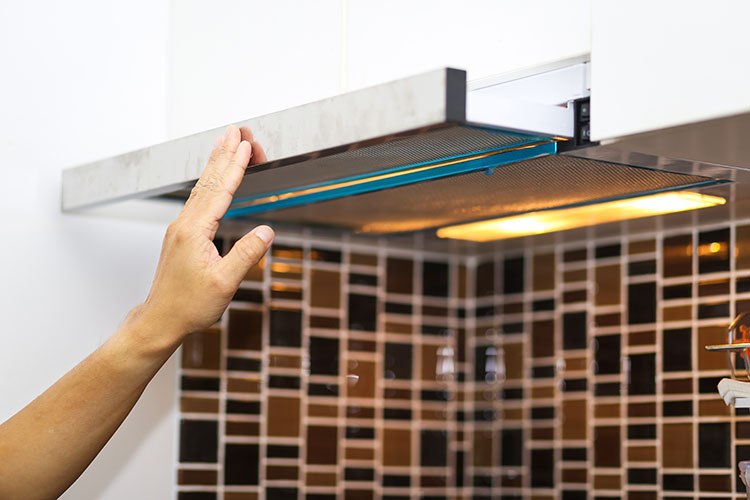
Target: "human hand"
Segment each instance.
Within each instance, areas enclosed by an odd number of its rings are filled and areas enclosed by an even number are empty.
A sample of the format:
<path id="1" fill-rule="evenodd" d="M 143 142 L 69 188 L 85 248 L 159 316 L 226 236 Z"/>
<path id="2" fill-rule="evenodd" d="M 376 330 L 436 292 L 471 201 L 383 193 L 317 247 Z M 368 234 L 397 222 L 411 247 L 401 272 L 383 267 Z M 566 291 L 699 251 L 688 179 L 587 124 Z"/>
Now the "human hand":
<path id="1" fill-rule="evenodd" d="M 186 334 L 211 326 L 221 317 L 248 270 L 262 258 L 273 240 L 274 232 L 270 227 L 262 225 L 255 228 L 235 243 L 227 255 L 221 258 L 213 242 L 221 219 L 228 209 L 248 165 L 266 162 L 266 156 L 261 146 L 255 142 L 249 129 L 229 126 L 224 137 L 218 138 L 206 168 L 198 181 L 179 216 L 169 225 L 163 243 L 160 259 L 150 293 L 143 307 L 150 322 L 156 321 L 166 336 L 165 342 L 181 342 Z"/>

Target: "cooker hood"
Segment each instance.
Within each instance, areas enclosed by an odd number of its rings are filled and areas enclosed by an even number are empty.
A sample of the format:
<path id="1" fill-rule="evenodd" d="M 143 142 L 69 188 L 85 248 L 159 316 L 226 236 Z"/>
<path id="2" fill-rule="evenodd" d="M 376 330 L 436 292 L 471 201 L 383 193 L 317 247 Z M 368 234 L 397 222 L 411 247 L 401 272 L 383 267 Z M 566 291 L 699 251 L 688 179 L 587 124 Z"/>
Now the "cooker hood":
<path id="1" fill-rule="evenodd" d="M 268 155 L 269 162 L 249 168 L 225 218 L 310 227 L 323 227 L 375 235 L 422 232 L 433 235 L 441 227 L 541 211 L 603 203 L 657 193 L 688 190 L 695 193 L 738 180 L 736 170 L 703 162 L 711 158 L 681 159 L 678 154 L 668 157 L 647 140 L 595 145 L 588 141 L 589 104 L 588 59 L 583 57 L 467 85 L 465 71 L 442 69 L 247 120 L 238 125 L 250 127 Z M 62 210 L 74 213 L 129 199 L 185 200 L 207 161 L 215 137 L 222 134 L 224 129 L 215 129 L 63 171 Z M 640 154 L 638 145 L 649 144 L 650 149 Z"/>

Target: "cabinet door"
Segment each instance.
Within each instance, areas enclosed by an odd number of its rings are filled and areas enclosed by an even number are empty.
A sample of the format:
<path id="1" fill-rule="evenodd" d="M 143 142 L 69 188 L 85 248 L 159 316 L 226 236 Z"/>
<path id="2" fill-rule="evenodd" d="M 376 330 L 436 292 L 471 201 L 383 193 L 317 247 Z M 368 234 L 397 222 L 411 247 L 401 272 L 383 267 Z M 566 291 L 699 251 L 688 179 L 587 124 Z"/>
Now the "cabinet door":
<path id="1" fill-rule="evenodd" d="M 626 2 L 603 1 L 592 3 L 591 99 L 592 103 L 591 135 L 594 141 L 741 113 L 750 112 L 750 3 L 742 0 L 719 0 L 710 2 L 669 0 L 659 1 L 630 0 Z"/>

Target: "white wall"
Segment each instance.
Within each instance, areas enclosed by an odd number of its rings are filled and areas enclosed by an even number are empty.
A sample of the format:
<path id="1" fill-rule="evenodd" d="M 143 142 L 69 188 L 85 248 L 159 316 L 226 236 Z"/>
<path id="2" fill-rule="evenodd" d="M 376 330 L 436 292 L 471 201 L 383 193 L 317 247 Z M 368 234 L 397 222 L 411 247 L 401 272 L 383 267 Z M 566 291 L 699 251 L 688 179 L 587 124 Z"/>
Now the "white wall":
<path id="1" fill-rule="evenodd" d="M 459 1 L 273 0 L 254 1 L 144 0 L 109 2 L 89 0 L 29 2 L 0 0 L 0 168 L 0 213 L 4 234 L 0 248 L 0 392 L 0 421 L 9 417 L 95 348 L 118 326 L 128 309 L 146 297 L 165 226 L 141 222 L 59 214 L 60 172 L 62 168 L 355 88 L 446 65 L 467 68 L 472 79 L 589 51 L 589 0 L 528 2 Z M 64 499 L 173 499 L 176 380 L 174 362 L 162 370 L 114 439 Z"/>
<path id="2" fill-rule="evenodd" d="M 12 415 L 93 350 L 117 328 L 127 311 L 145 297 L 152 278 L 164 228 L 158 225 L 60 214 L 59 207 L 60 174 L 61 168 L 165 140 L 167 117 L 168 1 L 103 2 L 94 0 L 31 2 L 1 0 L 0 5 L 0 181 L 0 242 L 0 422 Z M 172 499 L 175 415 L 175 368 L 173 364 L 159 374 L 121 430 L 63 499 Z"/>

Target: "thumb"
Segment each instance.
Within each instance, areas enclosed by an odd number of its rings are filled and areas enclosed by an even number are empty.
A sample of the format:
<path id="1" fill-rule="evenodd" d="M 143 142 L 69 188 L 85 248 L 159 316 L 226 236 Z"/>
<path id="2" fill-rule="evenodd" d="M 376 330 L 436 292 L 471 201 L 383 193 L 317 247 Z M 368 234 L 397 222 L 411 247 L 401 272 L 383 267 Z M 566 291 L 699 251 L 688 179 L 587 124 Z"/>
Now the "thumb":
<path id="1" fill-rule="evenodd" d="M 235 280 L 238 284 L 247 273 L 249 269 L 260 261 L 274 239 L 275 233 L 269 226 L 262 225 L 255 228 L 235 243 L 226 256 L 222 258 L 220 265 L 222 274 L 227 277 Z"/>

